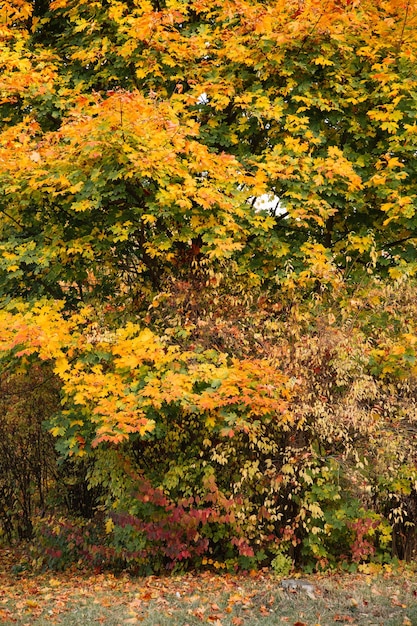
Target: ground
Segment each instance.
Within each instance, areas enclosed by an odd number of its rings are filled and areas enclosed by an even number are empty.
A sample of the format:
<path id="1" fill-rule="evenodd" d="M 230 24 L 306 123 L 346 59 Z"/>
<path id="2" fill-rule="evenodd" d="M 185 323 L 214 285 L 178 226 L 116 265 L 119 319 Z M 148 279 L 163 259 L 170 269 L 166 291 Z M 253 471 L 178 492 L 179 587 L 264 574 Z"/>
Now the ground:
<path id="1" fill-rule="evenodd" d="M 383 569 L 365 574 L 327 574 L 304 577 L 314 585 L 314 593 L 307 594 L 299 589 L 286 591 L 280 587 L 280 578 L 267 570 L 237 575 L 219 574 L 214 572 L 188 573 L 180 576 L 135 578 L 125 575 L 116 576 L 108 573 L 96 573 L 74 570 L 61 573 L 53 572 L 31 573 L 14 565 L 12 552 L 2 549 L 0 579 L 0 623 L 21 626 L 43 626 L 54 624 L 64 626 L 83 626 L 89 624 L 102 624 L 106 626 L 121 626 L 131 624 L 146 626 L 195 626 L 205 624 L 217 626 L 277 626 L 281 624 L 296 626 L 329 626 L 345 624 L 352 626 L 417 626 L 417 576 L 411 568 Z"/>

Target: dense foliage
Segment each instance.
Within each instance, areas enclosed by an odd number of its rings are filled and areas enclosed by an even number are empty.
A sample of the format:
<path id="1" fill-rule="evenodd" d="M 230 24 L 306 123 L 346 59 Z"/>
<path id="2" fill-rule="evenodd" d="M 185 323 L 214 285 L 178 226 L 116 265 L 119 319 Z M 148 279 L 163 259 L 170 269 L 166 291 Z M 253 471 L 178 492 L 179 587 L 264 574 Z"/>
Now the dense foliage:
<path id="1" fill-rule="evenodd" d="M 33 537 L 36 562 L 64 568 L 72 559 L 144 572 L 192 566 L 251 569 L 268 563 L 283 574 L 294 564 L 314 568 L 413 557 L 416 548 L 415 515 L 417 506 L 416 385 L 417 314 L 415 301 L 416 241 L 415 153 L 417 149 L 416 2 L 355 0 L 299 1 L 194 0 L 81 2 L 73 0 L 36 1 L 14 0 L 2 4 L 0 35 L 0 360 L 0 431 L 7 451 L 0 488 L 0 525 L 6 538 Z"/>

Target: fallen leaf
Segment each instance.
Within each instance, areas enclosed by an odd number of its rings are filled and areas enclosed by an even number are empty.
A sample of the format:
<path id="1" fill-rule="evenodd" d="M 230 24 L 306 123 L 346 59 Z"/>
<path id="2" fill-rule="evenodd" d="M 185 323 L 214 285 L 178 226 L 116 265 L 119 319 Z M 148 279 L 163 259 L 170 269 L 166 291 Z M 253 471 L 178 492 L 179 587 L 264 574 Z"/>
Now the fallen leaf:
<path id="1" fill-rule="evenodd" d="M 203 619 L 204 618 L 204 614 L 206 610 L 205 607 L 199 607 L 193 611 L 193 615 L 201 619 Z"/>
<path id="2" fill-rule="evenodd" d="M 0 621 L 9 621 L 11 617 L 10 611 L 6 609 L 6 610 L 1 609 L 0 612 Z"/>
<path id="3" fill-rule="evenodd" d="M 26 606 L 30 608 L 37 608 L 39 605 L 37 601 L 35 600 L 28 599 L 27 601 L 26 599 Z"/>
<path id="4" fill-rule="evenodd" d="M 207 617 L 207 621 L 208 621 L 213 624 L 217 624 L 216 625 L 220 622 L 222 616 L 218 614 L 212 614 Z"/>

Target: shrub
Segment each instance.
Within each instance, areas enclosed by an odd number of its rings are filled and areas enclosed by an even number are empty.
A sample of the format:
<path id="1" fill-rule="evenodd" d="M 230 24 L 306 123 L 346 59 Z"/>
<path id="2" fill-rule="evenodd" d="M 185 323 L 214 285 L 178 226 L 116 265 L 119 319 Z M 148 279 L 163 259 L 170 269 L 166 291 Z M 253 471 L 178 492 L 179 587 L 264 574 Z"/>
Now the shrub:
<path id="1" fill-rule="evenodd" d="M 46 517 L 38 518 L 34 524 L 34 536 L 30 552 L 32 564 L 36 569 L 49 569 L 61 571 L 73 566 L 86 567 L 102 569 L 117 568 L 119 564 L 115 551 L 108 543 L 104 529 L 102 516 L 93 519 L 60 517 L 51 515 Z"/>

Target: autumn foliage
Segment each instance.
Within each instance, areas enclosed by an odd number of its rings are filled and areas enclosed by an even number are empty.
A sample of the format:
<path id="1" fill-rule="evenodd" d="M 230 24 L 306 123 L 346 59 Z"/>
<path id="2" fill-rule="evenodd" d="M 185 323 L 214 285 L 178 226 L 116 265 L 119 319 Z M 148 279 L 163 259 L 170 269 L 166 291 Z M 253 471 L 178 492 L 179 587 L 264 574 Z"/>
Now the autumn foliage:
<path id="1" fill-rule="evenodd" d="M 11 464 L 26 481 L 11 493 L 0 484 L 0 526 L 6 539 L 17 539 L 21 502 L 28 502 L 26 536 L 33 539 L 34 562 L 60 568 L 74 560 L 144 572 L 192 566 L 247 570 L 270 564 L 283 572 L 295 565 L 314 569 L 414 557 L 416 546 L 416 435 L 417 313 L 414 295 L 416 263 L 415 210 L 417 4 L 413 1 L 208 1 L 98 2 L 13 0 L 0 7 L 0 362 L 0 430 L 17 460 Z M 26 447 L 24 436 L 34 428 L 40 445 Z"/>

